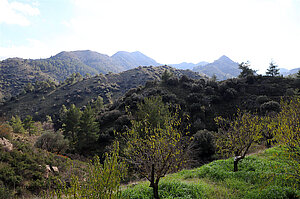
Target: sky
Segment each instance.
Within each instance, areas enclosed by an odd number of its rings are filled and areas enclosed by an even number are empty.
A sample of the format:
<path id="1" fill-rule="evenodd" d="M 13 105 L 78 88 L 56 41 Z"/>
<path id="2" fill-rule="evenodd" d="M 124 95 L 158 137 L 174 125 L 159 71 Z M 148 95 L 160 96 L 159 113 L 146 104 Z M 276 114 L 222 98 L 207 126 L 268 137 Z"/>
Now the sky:
<path id="1" fill-rule="evenodd" d="M 47 58 L 62 51 L 85 50 L 92 50 L 103 54 L 112 55 L 118 51 L 139 51 L 163 64 L 172 64 L 184 62 L 190 62 L 197 63 L 201 61 L 211 62 L 224 55 L 237 62 L 244 62 L 249 60 L 252 68 L 264 73 L 272 59 L 281 68 L 291 69 L 300 67 L 300 0 L 0 0 L 0 60 L 10 57 L 33 58 Z"/>

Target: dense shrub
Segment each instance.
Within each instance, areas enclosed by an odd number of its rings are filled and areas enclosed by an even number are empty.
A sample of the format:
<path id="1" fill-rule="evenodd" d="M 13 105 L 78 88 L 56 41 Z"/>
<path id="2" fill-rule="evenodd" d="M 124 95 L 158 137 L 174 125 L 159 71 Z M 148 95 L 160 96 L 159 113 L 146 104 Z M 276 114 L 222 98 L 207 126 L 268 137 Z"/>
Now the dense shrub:
<path id="1" fill-rule="evenodd" d="M 114 121 L 118 119 L 118 117 L 122 115 L 120 111 L 118 110 L 111 110 L 113 111 L 106 112 L 100 116 L 101 123 L 102 122 L 110 122 Z"/>
<path id="2" fill-rule="evenodd" d="M 13 116 L 10 122 L 11 127 L 12 126 L 14 134 L 15 133 L 24 133 L 25 131 L 23 124 L 19 116 L 13 117 L 15 116 Z"/>
<path id="3" fill-rule="evenodd" d="M 197 165 L 203 164 L 205 162 L 213 159 L 213 155 L 215 154 L 216 148 L 214 141 L 214 139 L 213 132 L 211 132 L 205 129 L 206 130 L 201 130 L 196 133 L 193 137 L 194 137 L 192 145 L 192 149 L 193 151 L 192 153 Z"/>
<path id="4" fill-rule="evenodd" d="M 174 77 L 171 77 L 165 81 L 165 84 L 171 86 L 176 86 L 180 83 L 179 82 L 178 78 L 173 76 Z"/>
<path id="5" fill-rule="evenodd" d="M 270 101 L 268 97 L 265 95 L 261 95 L 256 98 L 256 103 L 260 105 L 269 101 Z"/>
<path id="6" fill-rule="evenodd" d="M 10 191 L 4 184 L 1 180 L 0 182 L 0 199 L 7 199 L 12 198 L 12 195 Z"/>
<path id="7" fill-rule="evenodd" d="M 187 96 L 186 101 L 189 103 L 198 103 L 202 98 L 202 94 L 198 93 L 191 93 Z"/>
<path id="8" fill-rule="evenodd" d="M 120 190 L 120 182 L 124 177 L 126 173 L 126 168 L 125 164 L 121 160 L 119 156 L 119 145 L 116 141 L 111 152 L 105 154 L 105 160 L 103 164 L 101 164 L 99 157 L 96 156 L 93 160 L 88 166 L 88 172 L 84 180 L 81 181 L 77 176 L 73 175 L 71 181 L 69 185 L 65 182 L 60 181 L 58 184 L 58 188 L 54 194 L 47 197 L 52 198 L 94 198 L 113 199 L 120 198 L 121 193 Z"/>
<path id="9" fill-rule="evenodd" d="M 275 112 L 280 112 L 280 104 L 277 102 L 274 101 L 271 101 L 263 103 L 260 107 L 260 111 L 263 113 Z"/>
<path id="10" fill-rule="evenodd" d="M 13 129 L 12 128 L 9 124 L 5 123 L 0 123 L 0 138 L 12 139 L 11 138 Z"/>
<path id="11" fill-rule="evenodd" d="M 228 101 L 234 99 L 236 97 L 237 93 L 237 91 L 233 88 L 229 88 L 225 90 L 224 95 L 224 99 Z"/>
<path id="12" fill-rule="evenodd" d="M 46 150 L 50 152 L 55 152 L 60 153 L 64 151 L 68 148 L 68 143 L 70 142 L 66 139 L 64 139 L 64 137 L 61 132 L 47 131 L 41 135 L 37 140 L 35 144 L 36 147 Z"/>

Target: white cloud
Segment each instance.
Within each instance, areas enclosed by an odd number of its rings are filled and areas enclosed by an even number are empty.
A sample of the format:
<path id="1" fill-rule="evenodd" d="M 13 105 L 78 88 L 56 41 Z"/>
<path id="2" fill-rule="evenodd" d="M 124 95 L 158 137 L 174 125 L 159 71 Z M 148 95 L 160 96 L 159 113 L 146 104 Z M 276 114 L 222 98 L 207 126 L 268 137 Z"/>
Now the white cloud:
<path id="1" fill-rule="evenodd" d="M 0 23 L 13 24 L 24 26 L 26 26 L 30 25 L 30 20 L 29 22 L 28 16 L 36 16 L 40 14 L 39 9 L 35 7 L 32 7 L 31 5 L 18 2 L 13 2 L 9 3 L 8 0 L 0 0 Z"/>
<path id="2" fill-rule="evenodd" d="M 119 50 L 134 51 L 138 50 L 153 58 L 163 64 L 178 63 L 184 61 L 191 62 L 212 61 L 225 54 L 234 60 L 240 62 L 250 60 L 253 67 L 264 72 L 272 57 L 280 67 L 293 68 L 300 67 L 298 56 L 300 49 L 300 26 L 299 22 L 300 16 L 300 7 L 299 0 L 214 0 L 150 0 L 70 0 L 75 6 L 74 16 L 72 20 L 61 19 L 61 23 L 68 28 L 68 34 L 49 39 L 41 45 L 31 43 L 31 47 L 11 47 L 9 51 L 13 56 L 13 49 L 21 55 L 22 50 L 26 54 L 22 57 L 50 56 L 63 50 L 75 50 L 88 49 L 111 55 Z M 0 9 L 6 6 L 13 17 L 6 19 L 5 24 L 10 19 L 14 19 L 12 23 L 27 25 L 30 23 L 26 16 L 35 16 L 39 14 L 35 7 L 10 4 L 5 0 L 0 0 Z M 5 53 L 2 47 L 0 54 Z M 37 53 L 29 56 L 30 52 Z M 40 52 L 41 47 L 45 49 Z"/>
<path id="3" fill-rule="evenodd" d="M 239 62 L 248 60 L 252 61 L 254 67 L 263 69 L 267 67 L 271 58 L 286 63 L 285 67 L 299 67 L 299 62 L 291 61 L 296 59 L 295 52 L 299 52 L 299 24 L 293 23 L 288 14 L 293 8 L 293 0 L 212 0 L 208 1 L 194 0 L 181 1 L 177 0 L 154 0 L 150 1 L 134 0 L 72 0 L 78 9 L 78 15 L 67 24 L 73 28 L 74 35 L 70 38 L 82 47 L 91 48 L 100 52 L 112 53 L 118 50 L 126 50 L 130 51 L 139 50 L 162 63 L 174 63 L 184 61 L 197 62 L 203 60 L 212 61 L 225 54 Z"/>

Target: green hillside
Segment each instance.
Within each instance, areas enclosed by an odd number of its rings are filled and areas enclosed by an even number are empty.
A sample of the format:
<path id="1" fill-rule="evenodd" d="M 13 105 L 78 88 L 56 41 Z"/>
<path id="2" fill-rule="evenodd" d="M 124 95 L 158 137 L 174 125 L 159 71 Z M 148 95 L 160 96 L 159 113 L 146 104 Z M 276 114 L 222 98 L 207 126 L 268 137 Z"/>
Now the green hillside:
<path id="1" fill-rule="evenodd" d="M 119 52 L 112 56 L 111 56 L 88 50 L 82 50 L 80 51 L 64 51 L 45 59 L 31 59 L 11 58 L 1 61 L 0 62 L 0 100 L 5 101 L 13 97 L 22 92 L 24 87 L 29 83 L 34 84 L 38 81 L 45 81 L 50 80 L 56 82 L 56 83 L 61 82 L 74 73 L 79 73 L 83 76 L 89 74 L 93 76 L 100 73 L 105 74 L 110 72 L 117 73 L 140 66 L 158 66 L 159 64 L 152 59 L 139 52 L 135 52 L 131 53 L 127 52 Z"/>
<path id="2" fill-rule="evenodd" d="M 162 66 L 160 67 L 140 67 L 119 73 L 110 73 L 105 75 L 101 74 L 91 77 L 84 78 L 79 75 L 78 77 L 71 77 L 66 81 L 55 87 L 43 87 L 20 95 L 4 103 L 0 108 L 0 112 L 2 116 L 9 117 L 13 115 L 18 115 L 23 118 L 27 115 L 31 115 L 38 119 L 43 118 L 47 115 L 53 116 L 59 112 L 60 108 L 64 105 L 68 107 L 72 104 L 81 107 L 100 96 L 104 99 L 105 103 L 109 103 L 109 100 L 114 100 L 121 96 L 130 89 L 140 86 L 144 86 L 147 81 L 159 81 L 163 72 L 167 69 L 173 72 L 178 77 L 185 75 L 191 78 L 197 79 L 204 78 L 193 71 L 173 69 L 173 68 L 166 66 Z M 111 99 L 107 98 L 111 95 Z"/>

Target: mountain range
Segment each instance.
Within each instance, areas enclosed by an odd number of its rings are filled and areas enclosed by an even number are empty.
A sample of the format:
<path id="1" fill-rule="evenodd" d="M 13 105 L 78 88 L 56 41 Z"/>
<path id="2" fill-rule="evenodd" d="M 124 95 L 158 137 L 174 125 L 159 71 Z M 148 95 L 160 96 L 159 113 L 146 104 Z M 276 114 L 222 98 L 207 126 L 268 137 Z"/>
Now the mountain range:
<path id="1" fill-rule="evenodd" d="M 240 74 L 241 70 L 238 67 L 239 64 L 238 63 L 233 61 L 229 58 L 227 56 L 223 55 L 218 59 L 211 63 L 204 65 L 195 66 L 193 69 L 193 71 L 205 74 L 210 77 L 211 77 L 214 75 L 216 76 L 218 80 L 223 80 L 236 77 Z"/>
<path id="2" fill-rule="evenodd" d="M 84 76 L 87 74 L 94 75 L 101 73 L 106 74 L 112 72 L 117 73 L 132 69 L 141 66 L 158 66 L 162 65 L 151 58 L 138 51 L 134 52 L 130 52 L 120 51 L 111 56 L 88 50 L 81 50 L 79 51 L 64 51 L 45 59 L 33 59 L 11 58 L 0 61 L 0 101 L 4 101 L 18 94 L 23 91 L 24 86 L 37 82 L 47 82 L 51 81 L 56 83 L 63 82 L 66 78 L 75 73 L 79 73 Z M 196 64 L 184 62 L 179 64 L 168 64 L 171 66 L 178 69 L 188 69 L 209 77 L 216 76 L 217 80 L 223 80 L 236 77 L 240 74 L 240 70 L 238 67 L 238 63 L 233 61 L 227 56 L 223 55 L 218 59 L 211 63 L 203 61 Z M 285 75 L 295 73 L 300 69 L 295 69 L 291 70 L 281 69 L 281 73 Z"/>
<path id="3" fill-rule="evenodd" d="M 281 74 L 284 76 L 292 75 L 296 73 L 300 70 L 300 68 L 291 69 L 291 70 L 283 68 L 279 68 L 280 75 Z"/>
<path id="4" fill-rule="evenodd" d="M 110 72 L 117 73 L 140 66 L 158 66 L 159 64 L 154 60 L 139 52 L 134 52 L 130 53 L 126 52 L 118 52 L 112 56 L 111 56 L 88 50 L 82 51 L 72 51 L 68 52 L 64 51 L 59 53 L 56 55 L 46 59 L 32 59 L 10 58 L 0 61 L 0 99 L 8 99 L 12 96 L 14 96 L 21 92 L 26 85 L 30 83 L 34 83 L 38 81 L 53 81 L 57 83 L 63 81 L 73 73 L 79 73 L 83 76 L 87 74 L 94 75 L 101 73 L 106 74 Z"/>

